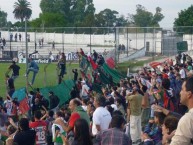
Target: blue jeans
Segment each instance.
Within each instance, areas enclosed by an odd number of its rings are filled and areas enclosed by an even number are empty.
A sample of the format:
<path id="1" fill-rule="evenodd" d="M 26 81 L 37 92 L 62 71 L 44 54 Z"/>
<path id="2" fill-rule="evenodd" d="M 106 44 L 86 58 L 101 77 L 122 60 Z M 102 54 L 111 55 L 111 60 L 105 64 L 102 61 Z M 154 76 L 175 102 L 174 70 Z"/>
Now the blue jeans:
<path id="1" fill-rule="evenodd" d="M 30 68 L 27 70 L 27 76 L 31 70 L 33 73 L 31 84 L 33 85 L 33 84 L 35 80 L 36 74 L 37 74 L 39 70 L 38 69 Z"/>

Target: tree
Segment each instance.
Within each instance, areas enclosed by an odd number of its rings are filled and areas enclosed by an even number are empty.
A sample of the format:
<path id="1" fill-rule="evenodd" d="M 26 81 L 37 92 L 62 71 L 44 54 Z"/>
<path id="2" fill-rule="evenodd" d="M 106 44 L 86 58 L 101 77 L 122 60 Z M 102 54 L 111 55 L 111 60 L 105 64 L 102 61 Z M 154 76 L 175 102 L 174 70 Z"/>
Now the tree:
<path id="1" fill-rule="evenodd" d="M 66 23 L 65 26 L 71 26 L 69 27 L 76 26 L 92 26 L 94 21 L 94 16 L 95 10 L 93 2 L 93 0 L 41 0 L 40 4 L 40 8 L 41 8 L 43 14 L 45 13 L 62 14 L 63 16 L 63 20 L 64 18 Z M 88 20 L 89 18 L 90 20 L 90 21 Z"/>
<path id="2" fill-rule="evenodd" d="M 2 12 L 0 8 L 0 27 L 5 27 L 7 24 L 7 13 L 3 11 Z"/>
<path id="3" fill-rule="evenodd" d="M 95 19 L 96 23 L 96 26 L 101 27 L 114 27 L 114 24 L 117 23 L 117 16 L 119 13 L 117 11 L 109 9 L 104 9 L 106 10 L 101 11 L 97 14 L 95 15 L 96 21 Z"/>
<path id="4" fill-rule="evenodd" d="M 193 28 L 191 27 L 182 27 L 185 26 L 193 26 L 193 5 L 191 5 L 188 9 L 182 10 L 180 10 L 182 11 L 178 13 L 178 18 L 175 18 L 174 25 L 174 27 L 176 27 L 175 29 L 177 32 L 190 33 L 192 34 L 193 32 Z"/>
<path id="5" fill-rule="evenodd" d="M 26 0 L 18 0 L 18 1 L 14 3 L 14 9 L 13 14 L 14 12 L 14 16 L 16 19 L 20 19 L 21 21 L 22 23 L 24 19 L 25 18 L 29 19 L 31 17 L 32 13 L 31 6 L 30 2 L 29 2 Z"/>
<path id="6" fill-rule="evenodd" d="M 59 13 L 43 13 L 45 14 L 40 14 L 40 18 L 34 19 L 36 20 L 31 21 L 30 26 L 35 27 L 33 28 L 42 27 L 42 23 L 44 26 L 45 27 L 61 27 L 65 26 L 65 22 L 66 24 L 64 17 L 63 19 L 63 15 Z"/>
<path id="7" fill-rule="evenodd" d="M 146 8 L 141 5 L 137 5 L 136 8 L 136 14 L 132 15 L 129 14 L 131 23 L 132 23 L 136 26 L 143 27 L 159 27 L 159 23 L 164 17 L 162 13 L 161 12 L 162 9 L 158 7 L 156 9 L 156 13 L 154 15 L 150 12 L 145 9 Z"/>

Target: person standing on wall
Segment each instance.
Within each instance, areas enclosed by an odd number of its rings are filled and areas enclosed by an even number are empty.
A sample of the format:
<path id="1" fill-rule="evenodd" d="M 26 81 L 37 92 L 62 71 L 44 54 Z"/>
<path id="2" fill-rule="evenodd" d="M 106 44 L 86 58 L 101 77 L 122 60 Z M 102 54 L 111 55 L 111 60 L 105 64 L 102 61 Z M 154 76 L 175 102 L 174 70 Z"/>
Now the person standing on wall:
<path id="1" fill-rule="evenodd" d="M 28 67 L 26 76 L 28 76 L 30 71 L 34 72 L 33 73 L 32 81 L 31 81 L 30 85 L 33 85 L 35 80 L 35 78 L 39 70 L 39 67 L 37 63 L 30 57 L 29 58 L 29 66 Z"/>
<path id="2" fill-rule="evenodd" d="M 62 52 L 61 57 L 58 62 L 58 69 L 60 70 L 59 74 L 58 78 L 59 76 L 59 85 L 61 83 L 62 77 L 63 79 L 65 72 L 66 74 L 66 57 L 64 52 L 63 54 Z"/>

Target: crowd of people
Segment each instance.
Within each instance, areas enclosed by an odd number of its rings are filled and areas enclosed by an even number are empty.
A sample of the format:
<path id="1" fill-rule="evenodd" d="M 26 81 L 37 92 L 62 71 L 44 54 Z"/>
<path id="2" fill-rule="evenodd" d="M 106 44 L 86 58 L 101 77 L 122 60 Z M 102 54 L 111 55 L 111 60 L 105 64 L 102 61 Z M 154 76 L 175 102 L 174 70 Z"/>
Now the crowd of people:
<path id="1" fill-rule="evenodd" d="M 101 65 L 99 60 L 104 60 L 94 51 L 92 55 L 87 56 L 81 48 L 81 51 L 78 53 L 81 59 L 80 64 L 82 77 L 80 77 L 77 69 L 73 69 L 74 77 L 74 83 L 75 85 L 70 93 L 71 99 L 60 107 L 60 98 L 55 95 L 53 91 L 49 91 L 49 102 L 41 93 L 39 89 L 27 93 L 29 106 L 30 106 L 25 114 L 19 110 L 19 102 L 8 95 L 5 101 L 0 97 L 0 125 L 1 141 L 8 145 L 54 145 L 140 145 L 190 145 L 193 141 L 193 131 L 192 126 L 193 117 L 192 113 L 193 103 L 193 80 L 192 59 L 187 59 L 184 61 L 180 61 L 178 56 L 175 64 L 172 60 L 168 60 L 152 68 L 143 67 L 139 72 L 129 78 L 121 79 L 119 83 L 113 83 L 113 77 L 109 84 L 104 86 L 100 77 L 103 72 L 100 68 L 104 61 Z M 95 84 L 103 85 L 102 89 L 100 93 L 94 91 L 92 82 L 82 69 L 85 69 L 82 62 L 83 57 L 90 62 L 93 68 L 94 74 L 98 76 L 97 81 L 95 80 Z M 62 78 L 66 69 L 64 65 L 64 70 L 59 74 Z M 64 57 L 59 65 L 64 64 Z"/>

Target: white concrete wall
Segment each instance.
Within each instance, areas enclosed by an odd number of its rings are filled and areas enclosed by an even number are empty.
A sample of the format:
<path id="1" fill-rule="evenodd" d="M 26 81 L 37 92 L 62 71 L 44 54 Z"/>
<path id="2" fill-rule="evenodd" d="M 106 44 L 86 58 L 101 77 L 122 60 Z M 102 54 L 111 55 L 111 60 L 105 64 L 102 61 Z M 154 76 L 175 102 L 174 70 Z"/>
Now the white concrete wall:
<path id="1" fill-rule="evenodd" d="M 90 38 L 91 40 L 91 44 L 94 45 L 112 45 L 113 47 L 115 38 L 114 34 L 110 34 L 102 35 L 92 34 L 91 36 L 88 34 L 72 34 L 52 33 L 41 33 L 29 32 L 31 42 L 35 40 L 35 38 L 38 44 L 38 40 L 44 38 L 44 42 L 46 45 L 46 43 L 55 41 L 55 43 L 61 43 L 64 41 L 65 44 L 81 45 L 85 45 L 90 44 Z M 146 33 L 146 35 L 143 34 L 145 33 L 129 33 L 128 35 L 130 40 L 132 40 L 129 43 L 130 48 L 140 49 L 144 47 L 144 42 L 150 42 L 150 46 L 149 51 L 155 51 L 155 49 L 157 53 L 160 53 L 161 51 L 161 32 L 159 32 L 155 34 L 150 33 Z M 124 44 L 127 48 L 127 39 L 126 34 L 119 34 L 119 44 Z M 1 31 L 2 38 L 4 38 L 7 40 L 11 39 L 10 38 L 10 32 L 6 31 Z M 25 32 L 11 32 L 13 35 L 13 40 L 14 38 L 15 33 L 21 33 L 22 37 L 22 41 L 25 41 Z M 65 38 L 64 39 L 64 40 L 61 39 Z"/>
<path id="2" fill-rule="evenodd" d="M 188 45 L 188 50 L 190 51 L 191 50 L 192 52 L 193 48 L 193 35 L 189 35 L 185 34 L 184 36 L 183 34 L 183 41 L 187 41 Z"/>

